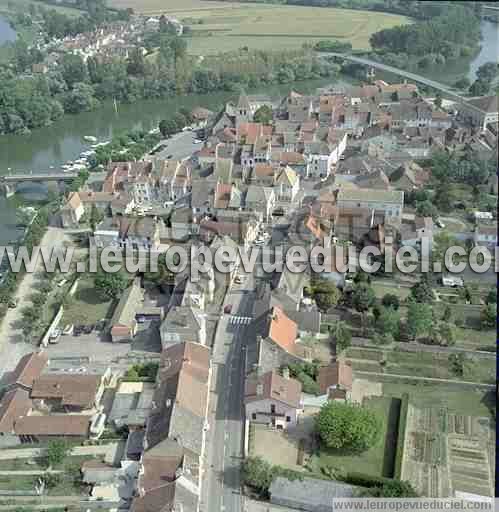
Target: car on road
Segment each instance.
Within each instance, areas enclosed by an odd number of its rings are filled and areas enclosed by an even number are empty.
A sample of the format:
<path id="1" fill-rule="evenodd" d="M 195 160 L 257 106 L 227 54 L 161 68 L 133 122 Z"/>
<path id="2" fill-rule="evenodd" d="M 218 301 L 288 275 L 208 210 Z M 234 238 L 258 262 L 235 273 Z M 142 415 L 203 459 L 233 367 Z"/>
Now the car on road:
<path id="1" fill-rule="evenodd" d="M 435 223 L 439 228 L 443 228 L 442 229 L 446 227 L 444 223 L 439 219 L 438 218 L 435 222 Z"/>
<path id="2" fill-rule="evenodd" d="M 94 329 L 94 325 L 86 325 L 85 327 L 84 325 L 82 332 L 85 334 L 90 334 L 92 333 Z"/>
<path id="3" fill-rule="evenodd" d="M 173 156 L 174 155 L 170 154 L 167 156 L 167 159 L 171 159 Z"/>
<path id="4" fill-rule="evenodd" d="M 199 139 L 194 139 L 193 142 L 195 144 L 199 144 L 203 143 L 203 141 Z"/>
<path id="5" fill-rule="evenodd" d="M 60 329 L 56 328 L 50 335 L 48 340 L 49 344 L 55 344 L 59 342 L 59 338 L 61 334 L 61 333 Z"/>
<path id="6" fill-rule="evenodd" d="M 17 299 L 12 299 L 8 301 L 8 308 L 10 308 L 12 309 L 16 308 L 18 304 Z"/>
<path id="7" fill-rule="evenodd" d="M 230 314 L 232 310 L 232 304 L 229 304 L 224 307 L 224 313 L 226 314 Z"/>

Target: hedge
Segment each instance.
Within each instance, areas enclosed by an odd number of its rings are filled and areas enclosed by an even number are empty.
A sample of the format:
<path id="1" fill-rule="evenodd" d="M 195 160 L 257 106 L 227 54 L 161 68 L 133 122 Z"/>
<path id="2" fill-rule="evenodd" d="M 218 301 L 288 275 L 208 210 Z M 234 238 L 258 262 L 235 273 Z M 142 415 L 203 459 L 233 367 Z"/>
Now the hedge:
<path id="1" fill-rule="evenodd" d="M 409 396 L 407 392 L 402 395 L 402 400 L 400 409 L 399 418 L 398 432 L 397 439 L 397 446 L 395 460 L 394 478 L 399 479 L 401 478 L 402 464 L 404 449 L 405 435 L 409 402 Z"/>

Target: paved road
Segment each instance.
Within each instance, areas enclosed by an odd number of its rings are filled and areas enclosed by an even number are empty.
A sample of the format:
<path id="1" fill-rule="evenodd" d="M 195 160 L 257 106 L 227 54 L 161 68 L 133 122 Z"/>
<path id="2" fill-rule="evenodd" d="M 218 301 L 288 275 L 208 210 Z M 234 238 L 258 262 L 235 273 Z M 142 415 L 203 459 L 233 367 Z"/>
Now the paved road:
<path id="1" fill-rule="evenodd" d="M 245 323 L 233 323 L 231 316 L 249 317 L 252 313 L 254 294 L 254 281 L 251 274 L 243 285 L 234 285 L 226 297 L 223 305 L 232 304 L 232 315 L 223 315 L 217 326 L 213 350 L 213 370 L 209 417 L 210 428 L 207 441 L 206 471 L 202 493 L 201 512 L 223 511 L 232 512 L 241 511 L 243 499 L 241 493 L 240 466 L 243 454 L 243 431 L 244 413 L 243 406 L 246 345 L 254 335 L 252 326 Z"/>
<path id="2" fill-rule="evenodd" d="M 6 314 L 0 326 L 0 383 L 5 372 L 9 372 L 13 370 L 21 357 L 27 353 L 33 351 L 34 346 L 23 341 L 20 321 L 23 308 L 31 304 L 29 297 L 35 290 L 34 285 L 37 279 L 36 273 L 28 273 L 24 277 L 17 290 L 15 296 L 18 302 L 18 306 L 14 309 L 8 309 Z M 62 229 L 54 228 L 49 228 L 42 240 L 41 247 L 49 247 L 62 246 L 63 242 L 66 238 Z M 39 260 L 39 265 L 38 269 L 41 269 L 41 261 Z"/>
<path id="3" fill-rule="evenodd" d="M 12 470 L 0 471 L 0 475 L 19 476 L 31 476 L 31 475 L 35 476 L 44 475 L 48 473 L 53 474 L 61 474 L 64 470 L 57 470 L 48 469 L 44 470 Z"/>

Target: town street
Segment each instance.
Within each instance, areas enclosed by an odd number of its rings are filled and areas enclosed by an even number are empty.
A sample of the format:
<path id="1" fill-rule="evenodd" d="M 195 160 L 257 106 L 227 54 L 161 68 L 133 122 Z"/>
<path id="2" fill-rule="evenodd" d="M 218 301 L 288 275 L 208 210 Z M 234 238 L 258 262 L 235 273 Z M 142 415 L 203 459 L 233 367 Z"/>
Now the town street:
<path id="1" fill-rule="evenodd" d="M 247 280 L 241 285 L 235 284 L 226 296 L 224 306 L 232 304 L 231 314 L 222 314 L 215 335 L 213 351 L 213 369 L 210 400 L 209 421 L 210 428 L 207 437 L 207 449 L 204 480 L 200 510 L 204 512 L 221 511 L 233 512 L 242 510 L 240 467 L 243 453 L 243 437 L 244 415 L 243 405 L 246 344 L 253 336 L 252 325 L 243 323 L 252 313 L 254 294 L 254 280 L 252 275 L 248 275 Z"/>

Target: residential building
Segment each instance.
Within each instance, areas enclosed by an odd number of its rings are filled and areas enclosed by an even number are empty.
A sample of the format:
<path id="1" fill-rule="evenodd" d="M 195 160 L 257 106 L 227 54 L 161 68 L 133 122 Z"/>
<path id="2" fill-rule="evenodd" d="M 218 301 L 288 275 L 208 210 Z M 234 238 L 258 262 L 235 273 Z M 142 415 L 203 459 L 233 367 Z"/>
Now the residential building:
<path id="1" fill-rule="evenodd" d="M 206 345 L 206 317 L 202 310 L 191 306 L 174 306 L 168 311 L 164 321 L 161 325 L 160 332 L 163 351 L 171 346 L 186 342 L 194 342 L 202 345 Z"/>
<path id="2" fill-rule="evenodd" d="M 404 201 L 404 192 L 395 190 L 359 189 L 343 189 L 338 190 L 337 199 L 337 204 L 338 208 L 364 208 L 370 210 L 378 210 L 384 212 L 386 216 L 386 222 L 394 224 L 400 223 L 402 217 Z"/>
<path id="3" fill-rule="evenodd" d="M 351 397 L 353 381 L 352 371 L 352 367 L 344 362 L 334 360 L 327 366 L 319 367 L 318 382 L 321 396 L 325 397 L 325 400 L 351 401 Z"/>
<path id="4" fill-rule="evenodd" d="M 208 398 L 211 374 L 209 349 L 195 343 L 180 343 L 163 350 L 158 377 L 158 384 L 154 395 L 153 406 L 147 423 L 144 447 L 137 485 L 137 495 L 132 501 L 131 512 L 156 512 L 160 510 L 182 510 L 186 512 L 197 512 L 199 507 L 200 492 L 203 479 L 203 464 L 206 442 Z"/>
<path id="5" fill-rule="evenodd" d="M 497 244 L 497 223 L 491 224 L 478 224 L 475 229 L 473 237 L 474 243 L 478 246 L 485 246 L 491 248 L 495 247 Z"/>
<path id="6" fill-rule="evenodd" d="M 18 388 L 28 391 L 32 389 L 34 380 L 40 376 L 46 367 L 49 361 L 47 353 L 44 350 L 27 354 L 20 359 L 15 368 L 4 381 L 4 388 L 6 391 Z"/>
<path id="7" fill-rule="evenodd" d="M 34 381 L 30 396 L 36 409 L 51 413 L 78 413 L 87 414 L 98 411 L 106 383 L 109 377 L 109 371 L 105 374 L 91 374 L 91 375 L 60 373 L 51 373 L 42 375 Z"/>
<path id="8" fill-rule="evenodd" d="M 246 210 L 263 212 L 265 222 L 268 222 L 276 206 L 276 197 L 273 189 L 269 187 L 264 187 L 256 185 L 250 185 L 247 190 L 244 203 Z"/>
<path id="9" fill-rule="evenodd" d="M 299 510 L 310 512 L 327 512 L 331 511 L 334 498 L 353 498 L 359 496 L 363 488 L 332 480 L 317 479 L 306 477 L 298 479 L 289 480 L 281 476 L 274 478 L 269 489 L 270 501 L 272 504 Z"/>
<path id="10" fill-rule="evenodd" d="M 497 95 L 488 96 L 471 98 L 467 98 L 465 102 L 461 102 L 459 106 L 459 117 L 463 120 L 480 129 L 481 131 L 485 131 L 487 124 L 492 123 L 497 123 L 499 120 L 499 112 Z"/>
<path id="11" fill-rule="evenodd" d="M 0 448 L 6 448 L 13 447 L 21 443 L 17 435 L 16 435 L 14 426 L 17 419 L 22 416 L 26 416 L 31 412 L 33 405 L 29 396 L 29 392 L 24 389 L 16 388 L 5 393 L 0 401 Z"/>
<path id="12" fill-rule="evenodd" d="M 68 197 L 66 202 L 60 211 L 62 226 L 64 228 L 74 228 L 78 227 L 79 223 L 85 212 L 85 209 L 78 193 L 76 192 L 71 192 Z"/>
<path id="13" fill-rule="evenodd" d="M 121 297 L 116 307 L 110 322 L 110 331 L 112 342 L 131 342 L 137 333 L 138 325 L 136 316 L 143 302 L 143 291 L 140 286 L 140 281 L 137 277 L 124 292 Z"/>
<path id="14" fill-rule="evenodd" d="M 276 198 L 276 208 L 279 208 L 286 212 L 297 206 L 297 202 L 300 185 L 300 179 L 296 172 L 289 167 L 285 167 L 278 172 L 275 179 L 274 189 Z"/>
<path id="15" fill-rule="evenodd" d="M 301 397 L 302 386 L 300 382 L 289 377 L 289 370 L 282 377 L 275 369 L 262 375 L 253 374 L 247 377 L 246 382 L 244 399 L 247 419 L 253 423 L 259 423 L 280 430 L 284 430 L 297 424 L 299 415 L 303 408 Z"/>

